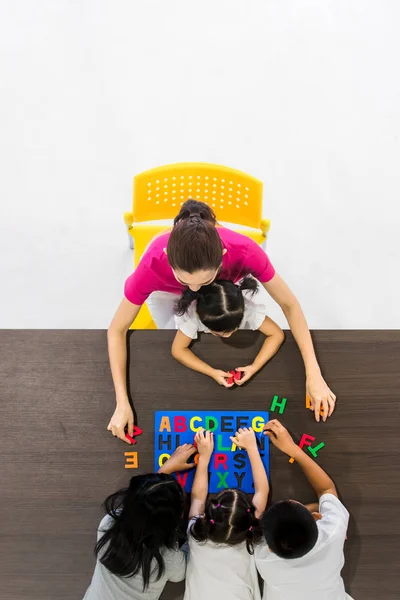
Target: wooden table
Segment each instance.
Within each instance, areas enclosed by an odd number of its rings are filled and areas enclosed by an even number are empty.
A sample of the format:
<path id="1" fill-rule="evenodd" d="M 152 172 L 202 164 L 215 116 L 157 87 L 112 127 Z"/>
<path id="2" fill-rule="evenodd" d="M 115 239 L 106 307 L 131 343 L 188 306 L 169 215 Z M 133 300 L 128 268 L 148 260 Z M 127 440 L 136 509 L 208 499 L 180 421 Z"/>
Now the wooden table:
<path id="1" fill-rule="evenodd" d="M 313 334 L 323 372 L 338 397 L 337 410 L 327 423 L 316 423 L 305 407 L 303 366 L 297 347 L 290 334 L 277 356 L 247 385 L 229 390 L 177 363 L 170 354 L 173 331 L 135 331 L 129 338 L 130 385 L 143 434 L 138 442 L 139 471 L 124 469 L 124 452 L 130 449 L 105 431 L 113 410 L 114 394 L 108 363 L 105 331 L 0 331 L 0 455 L 2 460 L 1 499 L 0 584 L 2 600 L 76 600 L 82 597 L 91 577 L 94 562 L 92 552 L 97 524 L 101 516 L 100 505 L 105 496 L 126 483 L 132 474 L 153 470 L 153 414 L 158 409 L 180 410 L 269 409 L 274 394 L 288 398 L 282 421 L 296 434 L 308 433 L 326 443 L 317 460 L 334 479 L 351 516 L 343 575 L 348 591 L 357 600 L 395 600 L 400 596 L 398 548 L 400 543 L 399 419 L 400 359 L 400 332 L 370 331 L 320 331 Z M 195 346 L 195 352 L 215 367 L 229 369 L 250 363 L 262 342 L 262 336 L 252 332 L 239 332 L 227 341 L 204 335 Z M 288 496 L 306 502 L 315 499 L 300 469 L 271 448 L 271 483 L 273 500 Z M 183 586 L 171 583 L 162 598 L 181 598 Z"/>

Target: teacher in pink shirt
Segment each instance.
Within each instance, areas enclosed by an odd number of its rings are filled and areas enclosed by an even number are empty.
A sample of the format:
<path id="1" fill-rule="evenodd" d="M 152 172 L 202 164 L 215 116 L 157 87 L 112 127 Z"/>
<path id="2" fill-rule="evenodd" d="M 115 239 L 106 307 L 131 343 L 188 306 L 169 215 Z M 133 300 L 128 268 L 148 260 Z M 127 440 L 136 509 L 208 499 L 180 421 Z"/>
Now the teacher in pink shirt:
<path id="1" fill-rule="evenodd" d="M 276 273 L 268 257 L 259 245 L 247 237 L 217 225 L 215 214 L 207 204 L 193 200 L 187 200 L 175 219 L 172 230 L 155 238 L 149 245 L 133 274 L 125 281 L 125 295 L 108 329 L 108 345 L 111 369 L 116 395 L 116 408 L 108 426 L 113 435 L 129 443 L 123 428 L 128 425 L 128 434 L 133 432 L 134 415 L 128 399 L 126 380 L 126 367 L 127 363 L 126 336 L 143 303 L 147 300 L 152 317 L 159 328 L 175 328 L 173 307 L 176 300 L 187 287 L 194 291 L 218 278 L 236 282 L 251 273 L 262 284 L 270 295 L 281 307 L 300 350 L 304 362 L 306 374 L 306 393 L 310 397 L 316 420 L 320 420 L 320 407 L 324 409 L 323 421 L 332 414 L 335 407 L 336 397 L 330 389 L 322 376 L 315 354 L 309 329 L 299 302 L 282 278 Z"/>

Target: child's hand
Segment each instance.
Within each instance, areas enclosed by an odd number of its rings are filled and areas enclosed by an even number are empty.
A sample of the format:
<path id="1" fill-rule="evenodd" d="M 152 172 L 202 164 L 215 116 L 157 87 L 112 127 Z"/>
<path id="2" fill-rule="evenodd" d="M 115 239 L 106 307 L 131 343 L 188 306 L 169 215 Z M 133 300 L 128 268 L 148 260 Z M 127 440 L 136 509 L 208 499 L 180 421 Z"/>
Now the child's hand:
<path id="1" fill-rule="evenodd" d="M 251 449 L 257 449 L 257 444 L 254 430 L 250 428 L 240 428 L 235 434 L 235 436 L 230 436 L 230 440 L 239 447 L 247 450 L 248 451 Z"/>
<path id="2" fill-rule="evenodd" d="M 231 375 L 229 372 L 225 372 L 221 370 L 215 369 L 212 370 L 211 376 L 218 384 L 228 388 L 232 387 L 235 383 L 229 384 L 227 380 Z"/>
<path id="3" fill-rule="evenodd" d="M 188 459 L 194 454 L 196 453 L 196 448 L 191 444 L 183 444 L 183 445 L 176 448 L 176 449 L 167 461 L 163 465 L 158 472 L 163 473 L 169 474 L 180 471 L 193 468 L 195 467 L 195 463 L 187 463 Z"/>
<path id="4" fill-rule="evenodd" d="M 209 431 L 205 431 L 203 428 L 197 431 L 195 437 L 195 441 L 197 445 L 197 448 L 199 455 L 209 461 L 212 453 L 214 449 L 214 442 L 213 433 Z"/>
<path id="5" fill-rule="evenodd" d="M 243 374 L 240 380 L 236 380 L 236 385 L 240 386 L 250 379 L 257 371 L 257 369 L 253 366 L 255 365 L 247 365 L 249 366 L 235 368 L 237 369 L 235 370 L 242 372 Z"/>
<path id="6" fill-rule="evenodd" d="M 283 452 L 291 456 L 293 455 L 293 450 L 298 448 L 296 445 L 287 429 L 277 420 L 273 419 L 267 423 L 264 427 L 264 431 L 274 445 Z"/>

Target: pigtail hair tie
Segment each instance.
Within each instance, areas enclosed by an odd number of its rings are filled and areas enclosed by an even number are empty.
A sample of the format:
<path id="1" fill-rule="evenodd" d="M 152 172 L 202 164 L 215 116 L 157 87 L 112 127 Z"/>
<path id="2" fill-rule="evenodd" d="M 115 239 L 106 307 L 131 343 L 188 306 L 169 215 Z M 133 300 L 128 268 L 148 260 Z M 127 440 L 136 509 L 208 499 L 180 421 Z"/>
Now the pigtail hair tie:
<path id="1" fill-rule="evenodd" d="M 251 511 L 249 507 L 247 510 L 247 513 L 250 513 Z"/>
<path id="2" fill-rule="evenodd" d="M 251 532 L 253 528 L 251 525 L 249 528 L 250 533 Z"/>
<path id="3" fill-rule="evenodd" d="M 210 523 L 214 525 L 215 523 L 216 522 L 212 519 L 210 519 Z"/>
<path id="4" fill-rule="evenodd" d="M 221 504 L 219 502 L 216 507 L 216 508 L 220 508 Z"/>

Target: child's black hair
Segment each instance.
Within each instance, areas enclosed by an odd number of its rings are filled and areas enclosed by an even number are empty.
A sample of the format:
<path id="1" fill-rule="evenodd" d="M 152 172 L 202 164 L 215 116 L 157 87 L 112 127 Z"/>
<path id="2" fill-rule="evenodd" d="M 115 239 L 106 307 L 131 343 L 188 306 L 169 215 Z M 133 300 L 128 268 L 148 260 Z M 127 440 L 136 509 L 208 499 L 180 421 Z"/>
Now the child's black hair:
<path id="1" fill-rule="evenodd" d="M 105 512 L 113 518 L 112 526 L 107 529 L 96 544 L 95 553 L 103 565 L 116 576 L 130 577 L 140 573 L 143 578 L 143 591 L 147 588 L 154 568 L 153 559 L 156 563 L 155 573 L 158 581 L 165 571 L 165 564 L 162 554 L 163 548 L 174 549 L 178 547 L 179 528 L 184 510 L 185 493 L 180 485 L 172 475 L 151 473 L 132 477 L 128 488 L 119 491 L 109 496 L 104 502 Z"/>
<path id="2" fill-rule="evenodd" d="M 196 540 L 200 542 L 205 542 L 209 540 L 217 544 L 224 544 L 232 546 L 246 542 L 246 547 L 249 554 L 254 554 L 254 545 L 258 543 L 262 538 L 262 529 L 259 521 L 255 516 L 255 508 L 245 493 L 236 489 L 226 489 L 218 494 L 216 498 L 207 501 L 204 516 L 198 517 L 190 529 L 190 535 Z"/>
<path id="3" fill-rule="evenodd" d="M 249 290 L 254 294 L 258 289 L 258 285 L 257 280 L 250 276 L 247 276 L 237 285 L 228 280 L 217 280 L 210 284 L 203 286 L 196 292 L 189 289 L 184 292 L 176 304 L 175 310 L 177 315 L 182 315 L 186 313 L 191 303 L 195 300 L 197 301 L 197 313 L 201 322 L 210 330 L 216 332 L 231 332 L 237 329 L 240 325 L 243 318 L 245 304 L 242 291 Z"/>
<path id="4" fill-rule="evenodd" d="M 266 541 L 271 551 L 281 558 L 288 559 L 300 558 L 306 554 L 315 546 L 318 536 L 318 529 L 314 517 L 306 507 L 300 503 L 292 500 L 282 500 L 271 505 L 264 514 L 262 518 L 262 525 Z"/>

